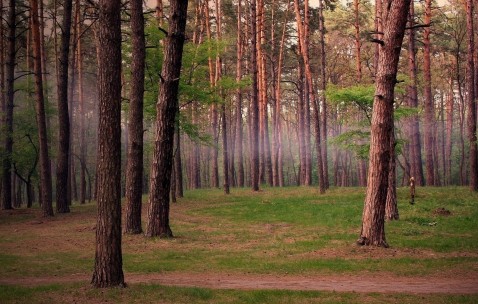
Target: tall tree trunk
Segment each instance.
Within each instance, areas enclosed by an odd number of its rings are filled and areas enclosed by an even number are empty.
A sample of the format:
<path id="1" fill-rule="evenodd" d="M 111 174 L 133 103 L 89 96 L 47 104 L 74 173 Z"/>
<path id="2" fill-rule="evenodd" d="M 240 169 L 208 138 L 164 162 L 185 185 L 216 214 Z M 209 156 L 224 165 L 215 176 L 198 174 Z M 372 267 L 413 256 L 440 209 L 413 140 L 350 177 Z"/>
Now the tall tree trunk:
<path id="1" fill-rule="evenodd" d="M 80 189 L 79 198 L 80 204 L 85 204 L 86 196 L 86 160 L 87 154 L 86 131 L 85 121 L 86 117 L 86 111 L 83 87 L 83 66 L 82 41 L 81 37 L 82 31 L 82 21 L 81 16 L 78 16 L 77 29 L 78 36 L 77 45 L 77 51 L 78 83 L 78 94 L 79 116 L 79 138 L 80 172 Z M 76 8 L 80 10 L 79 1 Z"/>
<path id="2" fill-rule="evenodd" d="M 13 120 L 14 98 L 15 67 L 16 57 L 16 5 L 16 0 L 10 0 L 7 16 L 8 20 L 7 46 L 6 69 L 6 99 L 2 109 L 4 122 L 5 134 L 3 139 L 4 141 L 4 155 L 2 165 L 2 176 L 1 209 L 12 209 L 12 195 L 11 190 L 12 186 L 11 173 L 12 165 L 13 137 Z"/>
<path id="3" fill-rule="evenodd" d="M 99 4 L 98 31 L 98 60 L 99 123 L 98 130 L 97 187 L 97 201 L 98 205 L 96 229 L 96 249 L 94 271 L 91 283 L 95 287 L 100 288 L 118 286 L 125 286 L 122 266 L 121 231 L 121 33 L 120 2 L 113 0 L 100 0 Z"/>
<path id="4" fill-rule="evenodd" d="M 453 90 L 452 85 L 450 91 L 447 96 L 446 107 L 446 129 L 445 156 L 445 160 L 446 164 L 445 169 L 445 173 L 447 185 L 452 185 L 452 177 L 451 173 L 452 165 L 452 149 L 453 141 L 452 137 L 453 133 L 454 109 L 454 101 Z M 450 80 L 452 84 L 454 80 Z"/>
<path id="5" fill-rule="evenodd" d="M 359 16 L 360 12 L 359 7 L 360 3 L 359 0 L 354 0 L 354 20 L 355 36 L 356 58 L 356 63 L 357 81 L 360 83 L 362 80 L 362 76 L 361 57 L 361 51 L 360 30 L 360 21 Z"/>
<path id="6" fill-rule="evenodd" d="M 211 132 L 213 137 L 212 158 L 211 177 L 211 181 L 210 186 L 215 188 L 219 187 L 218 155 L 218 119 L 217 104 L 213 103 L 210 110 L 211 122 Z M 206 33 L 210 45 L 212 40 L 211 28 L 209 10 L 209 0 L 206 0 L 204 7 L 206 22 Z M 216 80 L 215 69 L 213 63 L 212 57 L 209 56 L 208 60 L 209 72 L 210 84 L 213 89 L 216 85 Z M 212 51 L 209 45 L 209 51 Z"/>
<path id="7" fill-rule="evenodd" d="M 325 190 L 329 188 L 328 165 L 327 138 L 327 104 L 325 95 L 327 79 L 326 78 L 326 63 L 325 40 L 325 23 L 323 11 L 324 9 L 323 0 L 319 0 L 319 31 L 320 51 L 321 55 L 320 68 L 321 76 L 320 74 L 319 90 L 321 90 L 320 98 L 321 102 L 320 104 L 321 112 L 320 128 L 321 134 L 320 139 L 321 143 L 321 163 L 322 161 L 321 171 L 319 176 L 322 176 L 323 181 Z M 359 65 L 360 63 L 360 57 L 359 59 Z M 360 48 L 357 50 L 360 51 Z M 319 107 L 319 104 L 316 105 Z"/>
<path id="8" fill-rule="evenodd" d="M 142 0 L 131 0 L 131 20 L 130 18 L 132 36 L 131 36 L 133 48 L 132 52 L 131 75 L 130 103 L 129 106 L 129 122 L 128 126 L 129 132 L 128 155 L 126 182 L 126 210 L 125 225 L 124 232 L 132 234 L 138 234 L 142 232 L 141 221 L 142 193 L 143 159 L 143 103 L 144 89 L 145 59 L 146 53 L 145 49 L 144 20 L 142 5 Z"/>
<path id="9" fill-rule="evenodd" d="M 294 4 L 298 30 L 301 53 L 304 62 L 305 74 L 307 86 L 307 90 L 313 109 L 315 133 L 316 137 L 315 144 L 316 144 L 317 162 L 318 164 L 317 169 L 319 177 L 319 189 L 320 193 L 324 193 L 326 188 L 323 167 L 321 141 L 321 123 L 319 111 L 319 102 L 316 98 L 308 52 L 308 45 L 309 45 L 304 25 L 308 25 L 308 15 L 304 13 L 304 21 L 302 21 L 298 0 L 294 0 Z M 306 0 L 304 5 L 307 9 L 308 6 L 308 1 Z"/>
<path id="10" fill-rule="evenodd" d="M 53 216 L 52 199 L 52 184 L 50 162 L 48 151 L 48 142 L 46 122 L 45 104 L 43 88 L 41 53 L 41 47 L 40 26 L 38 14 L 38 0 L 30 0 L 32 24 L 33 50 L 34 60 L 35 96 L 35 105 L 37 118 L 40 154 L 40 177 L 42 193 L 41 191 L 43 216 L 48 217 Z"/>
<path id="11" fill-rule="evenodd" d="M 225 195 L 230 193 L 229 176 L 229 170 L 228 172 L 229 167 L 228 146 L 227 132 L 226 113 L 226 107 L 224 103 L 223 103 L 221 108 L 222 122 L 222 130 L 223 152 L 223 167 L 224 181 L 223 186 Z"/>
<path id="12" fill-rule="evenodd" d="M 371 245 L 388 247 L 385 236 L 384 224 L 385 216 L 385 204 L 387 196 L 390 160 L 391 132 L 393 128 L 393 112 L 394 90 L 400 52 L 405 30 L 410 0 L 389 1 L 389 9 L 384 15 L 384 34 L 380 44 L 379 58 L 377 70 L 371 131 L 371 138 L 369 158 L 369 167 L 367 189 L 363 213 L 360 237 L 357 243 L 361 245 Z"/>
<path id="13" fill-rule="evenodd" d="M 253 191 L 259 191 L 259 152 L 258 148 L 259 144 L 259 107 L 258 84 L 257 52 L 257 21 L 256 0 L 251 0 L 250 6 L 251 30 L 251 37 L 250 62 L 252 78 L 251 100 L 249 113 L 250 119 L 250 153 L 251 185 Z"/>
<path id="14" fill-rule="evenodd" d="M 70 41 L 72 10 L 72 0 L 65 0 L 64 7 L 62 25 L 62 31 L 60 53 L 58 68 L 58 87 L 57 94 L 59 131 L 56 176 L 56 207 L 58 213 L 66 213 L 70 212 L 69 206 L 71 203 L 71 196 L 68 196 L 69 152 L 70 146 L 70 125 L 68 103 L 68 77 L 69 57 Z"/>
<path id="15" fill-rule="evenodd" d="M 164 47 L 164 56 L 161 74 L 161 87 L 156 107 L 157 111 L 154 152 L 151 167 L 150 190 L 148 220 L 146 235 L 150 237 L 156 236 L 165 237 L 171 237 L 173 236 L 169 223 L 169 201 L 170 179 L 172 167 L 174 131 L 175 127 L 175 118 L 178 111 L 178 101 L 179 79 L 181 70 L 182 56 L 185 37 L 185 30 L 187 14 L 187 0 L 175 0 L 171 1 L 168 34 L 165 40 Z"/>
<path id="16" fill-rule="evenodd" d="M 467 94 L 466 93 L 467 113 L 467 122 L 468 138 L 470 147 L 469 154 L 470 178 L 470 189 L 475 192 L 478 191 L 478 150 L 476 130 L 477 126 L 477 119 L 475 94 L 474 63 L 474 36 L 473 19 L 474 5 L 473 0 L 466 0 L 466 13 L 467 35 L 468 48 L 467 49 L 466 88 Z"/>
<path id="17" fill-rule="evenodd" d="M 426 166 L 426 181 L 427 185 L 433 186 L 435 185 L 433 159 L 433 131 L 435 123 L 434 114 L 434 105 L 431 87 L 431 50 L 430 35 L 431 31 L 430 27 L 425 27 L 423 39 L 424 47 L 424 60 L 423 64 L 424 82 L 424 126 Z M 430 24 L 431 20 L 431 4 L 432 0 L 425 0 L 425 13 L 424 24 Z"/>
<path id="18" fill-rule="evenodd" d="M 281 88 L 282 72 L 282 68 L 284 61 L 284 49 L 286 33 L 286 28 L 287 22 L 283 22 L 282 32 L 281 37 L 279 48 L 275 89 L 275 118 L 274 116 L 275 124 L 275 128 L 274 132 L 275 136 L 275 162 L 276 174 L 274 180 L 274 185 L 282 187 L 284 186 L 283 156 L 282 137 L 281 105 L 282 93 Z M 290 5 L 290 1 L 287 6 L 286 15 L 286 20 L 289 15 Z"/>
<path id="19" fill-rule="evenodd" d="M 183 175 L 182 171 L 181 150 L 181 140 L 179 123 L 179 119 L 176 119 L 175 138 L 175 144 L 176 142 L 175 148 L 174 165 L 175 187 L 175 191 L 176 191 L 175 195 L 180 198 L 184 196 L 183 187 Z"/>
<path id="20" fill-rule="evenodd" d="M 267 86 L 266 54 L 262 46 L 266 44 L 265 33 L 265 5 L 264 0 L 258 0 L 258 16 L 259 20 L 258 25 L 258 36 L 257 40 L 258 46 L 258 57 L 260 73 L 260 83 L 259 87 L 261 114 L 261 127 L 260 125 L 261 133 L 261 138 L 262 142 L 261 146 L 263 149 L 262 153 L 263 161 L 263 169 L 264 181 L 267 177 L 267 183 L 271 186 L 273 185 L 272 176 L 272 170 L 271 153 L 268 120 L 268 109 Z"/>
<path id="21" fill-rule="evenodd" d="M 243 96 L 242 94 L 242 90 L 239 86 L 236 91 L 236 143 L 235 145 L 237 149 L 237 166 L 238 170 L 237 177 L 237 183 L 239 187 L 244 187 L 244 171 L 243 148 L 243 130 L 242 107 Z M 239 83 L 242 78 L 242 59 L 243 55 L 242 26 L 241 18 L 242 14 L 241 7 L 242 9 L 241 0 L 239 0 L 237 8 L 237 38 L 236 49 L 237 53 L 236 66 L 236 82 Z"/>
<path id="22" fill-rule="evenodd" d="M 418 108 L 417 81 L 416 54 L 415 44 L 414 15 L 414 3 L 411 1 L 409 15 L 409 23 L 408 52 L 408 66 L 409 70 L 410 84 L 407 88 L 407 104 L 409 107 Z M 411 172 L 411 176 L 414 177 L 416 185 L 424 185 L 424 180 L 422 163 L 421 148 L 420 135 L 419 120 L 416 114 L 409 119 L 409 133 L 408 138 L 410 142 L 409 147 L 410 156 L 409 154 Z"/>

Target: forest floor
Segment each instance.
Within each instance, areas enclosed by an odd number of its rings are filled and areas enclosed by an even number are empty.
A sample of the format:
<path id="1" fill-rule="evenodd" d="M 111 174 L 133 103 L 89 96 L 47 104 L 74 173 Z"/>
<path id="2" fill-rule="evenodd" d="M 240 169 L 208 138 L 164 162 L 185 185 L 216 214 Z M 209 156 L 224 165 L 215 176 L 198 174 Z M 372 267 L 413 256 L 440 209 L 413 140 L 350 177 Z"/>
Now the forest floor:
<path id="1" fill-rule="evenodd" d="M 339 190 L 318 202 L 315 192 L 292 188 L 277 192 L 269 190 L 254 196 L 246 190 L 225 199 L 221 192 L 192 192 L 171 208 L 172 229 L 176 236 L 172 239 L 148 239 L 141 235 L 123 235 L 123 265 L 129 292 L 138 292 L 147 286 L 172 286 L 180 288 L 202 288 L 216 292 L 242 291 L 246 292 L 269 291 L 332 292 L 333 301 L 304 300 L 302 294 L 295 300 L 286 301 L 282 292 L 278 298 L 287 303 L 414 303 L 418 300 L 422 303 L 473 303 L 478 301 L 478 267 L 477 196 L 465 197 L 450 193 L 448 198 L 441 192 L 427 194 L 434 199 L 417 206 L 401 203 L 401 221 L 386 224 L 391 248 L 362 247 L 354 244 L 363 200 L 361 189 Z M 91 295 L 85 299 L 81 294 L 74 297 L 80 302 L 102 303 L 111 300 L 111 296 L 99 295 L 89 286 L 94 258 L 96 209 L 94 203 L 81 206 L 74 205 L 70 214 L 58 214 L 50 219 L 42 218 L 39 208 L 0 211 L 0 303 L 18 303 L 38 298 L 38 294 L 18 300 L 17 295 L 2 300 L 2 291 L 10 289 L 41 293 L 52 286 L 67 286 L 54 293 L 53 302 L 71 302 L 68 295 L 73 285 Z M 184 296 L 185 291 L 168 292 L 178 295 L 165 303 L 200 302 L 195 294 L 180 302 L 177 297 Z M 242 303 L 242 300 L 212 300 L 200 292 L 199 300 L 206 297 L 205 303 Z M 446 207 L 450 214 L 443 215 L 436 213 L 437 207 Z M 128 295 L 126 302 L 136 302 L 138 295 Z M 40 296 L 36 303 L 49 302 Z M 399 299 L 390 298 L 390 295 L 402 295 Z M 251 303 L 269 303 L 255 299 Z M 380 299 L 368 300 L 372 294 Z M 359 294 L 356 299 L 348 293 Z"/>
<path id="2" fill-rule="evenodd" d="M 167 286 L 196 287 L 218 289 L 259 290 L 290 290 L 313 291 L 355 292 L 368 293 L 402 293 L 425 294 L 478 294 L 478 277 L 472 277 L 466 278 L 459 276 L 443 278 L 427 277 L 400 277 L 384 275 L 378 277 L 370 276 L 347 275 L 333 276 L 262 275 L 252 274 L 197 273 L 176 272 L 172 273 L 149 274 L 125 273 L 125 279 L 128 284 L 158 284 Z M 0 278 L 0 284 L 11 285 L 18 285 L 26 287 L 31 287 L 43 285 L 88 282 L 91 276 L 78 274 L 68 276 L 7 278 Z"/>

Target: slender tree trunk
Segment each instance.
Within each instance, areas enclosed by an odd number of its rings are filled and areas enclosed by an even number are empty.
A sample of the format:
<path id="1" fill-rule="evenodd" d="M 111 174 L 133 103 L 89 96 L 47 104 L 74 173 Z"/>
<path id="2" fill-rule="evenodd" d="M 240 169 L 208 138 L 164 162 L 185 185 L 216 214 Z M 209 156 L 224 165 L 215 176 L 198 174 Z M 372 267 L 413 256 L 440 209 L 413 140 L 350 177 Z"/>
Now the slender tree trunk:
<path id="1" fill-rule="evenodd" d="M 467 35 L 468 48 L 467 49 L 466 88 L 467 94 L 466 93 L 467 113 L 467 122 L 468 138 L 470 147 L 469 154 L 470 178 L 470 189 L 475 192 L 478 191 L 478 150 L 476 130 L 477 128 L 477 119 L 475 94 L 474 63 L 474 36 L 473 19 L 474 5 L 473 0 L 466 0 L 466 13 Z"/>
<path id="2" fill-rule="evenodd" d="M 169 223 L 169 192 L 171 183 L 170 179 L 172 167 L 174 130 L 176 113 L 178 112 L 178 100 L 179 80 L 181 68 L 183 48 L 185 37 L 185 30 L 187 14 L 187 0 L 171 0 L 168 36 L 166 37 L 164 45 L 164 56 L 161 74 L 161 88 L 156 106 L 157 110 L 154 151 L 151 167 L 150 190 L 148 220 L 146 235 L 150 237 L 156 236 L 163 237 L 171 237 L 173 236 Z"/>
<path id="3" fill-rule="evenodd" d="M 415 24 L 414 19 L 414 5 L 411 1 L 409 15 L 409 23 L 408 52 L 408 66 L 409 70 L 410 84 L 407 88 L 408 107 L 418 108 L 417 80 L 416 55 L 415 44 L 415 31 L 413 28 Z M 422 164 L 420 133 L 419 121 L 418 116 L 414 115 L 409 120 L 409 140 L 410 142 L 409 147 L 410 157 L 409 155 L 411 170 L 411 176 L 414 177 L 416 185 L 424 185 L 424 178 Z"/>
<path id="4" fill-rule="evenodd" d="M 425 27 L 423 39 L 424 47 L 424 60 L 423 64 L 424 82 L 424 124 L 426 167 L 426 181 L 427 185 L 433 186 L 435 185 L 433 159 L 433 131 L 435 123 L 434 116 L 434 105 L 431 87 L 431 50 L 430 35 L 431 31 L 430 27 Z M 431 20 L 431 4 L 432 0 L 425 0 L 425 15 L 424 24 L 430 24 Z"/>
<path id="5" fill-rule="evenodd" d="M 122 268 L 121 229 L 121 33 L 120 2 L 113 0 L 100 0 L 99 5 L 98 32 L 98 61 L 99 122 L 98 129 L 97 189 L 97 201 L 98 205 L 96 231 L 96 249 L 94 270 L 92 281 L 93 286 L 100 288 L 117 286 L 124 287 L 124 276 Z"/>
<path id="6" fill-rule="evenodd" d="M 250 17 L 253 22 L 251 22 L 251 46 L 250 55 L 251 57 L 250 62 L 252 78 L 251 100 L 249 113 L 250 119 L 250 153 L 251 185 L 253 191 L 259 191 L 259 152 L 258 148 L 259 144 L 259 107 L 258 84 L 257 57 L 257 27 L 256 0 L 251 0 L 250 6 Z"/>
<path id="7" fill-rule="evenodd" d="M 283 155 L 282 138 L 281 103 L 282 93 L 281 88 L 282 72 L 282 68 L 284 61 L 284 49 L 286 33 L 286 28 L 287 22 L 283 22 L 283 25 L 281 39 L 279 47 L 279 53 L 278 57 L 275 91 L 275 146 L 276 152 L 275 150 L 276 166 L 275 164 L 276 172 L 276 176 L 274 184 L 277 186 L 284 187 Z M 286 15 L 286 20 L 289 15 L 290 3 L 289 1 L 287 8 Z"/>
<path id="8" fill-rule="evenodd" d="M 129 132 L 128 155 L 126 182 L 126 215 L 124 232 L 131 234 L 138 234 L 142 232 L 141 221 L 142 195 L 143 157 L 143 102 L 144 90 L 145 58 L 146 54 L 145 50 L 144 19 L 142 5 L 142 0 L 131 0 L 131 20 L 130 18 L 132 36 L 131 36 L 133 48 L 132 52 L 131 75 L 130 103 L 129 106 L 129 122 L 128 126 Z"/>
<path id="9" fill-rule="evenodd" d="M 60 53 L 58 68 L 58 86 L 57 93 L 59 130 L 58 147 L 56 175 L 56 207 L 58 213 L 66 213 L 70 212 L 69 206 L 71 203 L 71 196 L 68 196 L 68 185 L 69 163 L 68 165 L 70 142 L 70 126 L 68 104 L 68 77 L 69 55 L 72 11 L 72 0 L 65 0 L 63 6 L 63 10 L 62 31 Z"/>
<path id="10" fill-rule="evenodd" d="M 12 167 L 13 135 L 13 120 L 14 98 L 15 67 L 16 57 L 16 5 L 16 0 L 10 0 L 7 16 L 8 21 L 7 46 L 6 69 L 6 100 L 2 109 L 4 121 L 5 134 L 3 139 L 4 141 L 4 154 L 2 168 L 2 184 L 1 209 L 12 209 L 12 195 L 11 190 L 12 186 L 11 171 Z"/>
<path id="11" fill-rule="evenodd" d="M 226 116 L 226 108 L 224 103 L 221 108 L 222 108 L 221 112 L 222 118 L 222 130 L 223 152 L 223 167 L 224 181 L 223 186 L 225 195 L 230 193 L 229 177 L 229 173 L 228 171 L 229 167 L 228 162 L 229 162 L 228 151 L 227 129 Z"/>
<path id="12" fill-rule="evenodd" d="M 179 120 L 178 119 L 176 120 L 175 137 L 176 149 L 174 159 L 175 184 L 175 188 L 176 192 L 175 195 L 180 198 L 184 196 L 183 187 L 182 161 L 181 160 L 181 141 L 179 124 Z"/>
<path id="13" fill-rule="evenodd" d="M 243 148 L 243 129 L 242 108 L 242 104 L 243 98 L 242 93 L 242 89 L 239 87 L 236 92 L 236 143 L 235 145 L 237 149 L 237 166 L 238 170 L 237 179 L 237 183 L 239 187 L 244 187 L 244 171 Z M 239 83 L 242 78 L 242 63 L 243 51 L 242 30 L 243 30 L 241 21 L 242 13 L 241 8 L 242 10 L 241 0 L 239 0 L 237 8 L 237 38 L 236 49 L 237 53 L 236 70 L 236 82 Z"/>
<path id="14" fill-rule="evenodd" d="M 53 216 L 52 199 L 52 186 L 50 162 L 48 151 L 48 143 L 46 122 L 45 103 L 43 88 L 41 53 L 41 47 L 40 26 L 38 14 L 38 0 L 30 0 L 32 24 L 33 50 L 34 60 L 35 96 L 36 101 L 35 104 L 37 118 L 40 153 L 40 177 L 42 192 L 41 191 L 43 216 L 48 217 Z"/>
<path id="15" fill-rule="evenodd" d="M 299 40 L 302 57 L 304 61 L 305 74 L 308 94 L 313 108 L 314 122 L 316 141 L 315 139 L 318 166 L 317 167 L 319 178 L 319 189 L 320 193 L 324 193 L 326 188 L 323 166 L 321 142 L 321 124 L 319 110 L 319 102 L 316 98 L 308 52 L 308 39 L 304 25 L 308 23 L 308 15 L 304 13 L 304 22 L 301 20 L 299 4 L 298 0 L 294 0 L 295 11 L 299 36 Z M 308 1 L 306 0 L 304 4 L 308 8 Z"/>
<path id="16" fill-rule="evenodd" d="M 453 88 L 452 88 L 447 96 L 446 109 L 446 129 L 445 158 L 446 164 L 445 169 L 445 173 L 447 185 L 452 185 L 452 177 L 451 173 L 452 165 L 452 147 L 453 141 L 452 137 L 453 133 L 453 123 L 454 119 L 453 115 L 454 111 L 454 103 Z M 451 82 L 452 84 L 452 79 Z"/>
<path id="17" fill-rule="evenodd" d="M 367 188 L 362 220 L 362 226 L 359 239 L 357 243 L 361 245 L 370 245 L 388 247 L 385 236 L 384 224 L 385 216 L 385 204 L 387 196 L 390 160 L 391 133 L 393 129 L 393 112 L 394 90 L 400 52 L 405 30 L 410 0 L 390 1 L 389 10 L 384 15 L 384 34 L 380 48 L 376 79 L 374 103 L 372 119 L 368 177 Z"/>
<path id="18" fill-rule="evenodd" d="M 326 78 L 326 63 L 325 40 L 325 22 L 323 12 L 323 0 L 319 0 L 319 31 L 320 51 L 321 55 L 320 68 L 321 76 L 320 74 L 319 90 L 321 90 L 320 98 L 321 102 L 321 113 L 320 128 L 321 134 L 320 138 L 321 144 L 321 159 L 322 163 L 320 176 L 322 176 L 323 181 L 325 190 L 329 188 L 328 165 L 327 138 L 327 104 L 325 95 L 327 79 Z M 360 45 L 359 43 L 358 54 L 360 54 Z M 360 64 L 360 57 L 359 60 L 358 64 Z"/>
<path id="19" fill-rule="evenodd" d="M 80 204 L 85 204 L 86 200 L 86 162 L 87 154 L 86 131 L 85 121 L 86 117 L 85 101 L 84 97 L 83 84 L 83 66 L 82 41 L 81 37 L 82 31 L 82 22 L 81 16 L 78 16 L 77 29 L 78 36 L 77 45 L 77 56 L 78 78 L 78 94 L 79 116 L 79 138 L 80 172 L 80 189 L 79 198 Z M 77 9 L 80 10 L 79 3 Z"/>

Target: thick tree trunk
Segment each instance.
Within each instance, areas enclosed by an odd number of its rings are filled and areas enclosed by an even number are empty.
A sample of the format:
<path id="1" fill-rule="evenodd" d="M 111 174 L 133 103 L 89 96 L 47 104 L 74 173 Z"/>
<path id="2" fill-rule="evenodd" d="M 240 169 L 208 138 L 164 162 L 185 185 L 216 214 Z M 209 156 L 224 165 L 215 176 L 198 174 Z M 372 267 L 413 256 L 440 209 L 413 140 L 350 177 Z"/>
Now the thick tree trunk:
<path id="1" fill-rule="evenodd" d="M 161 81 L 161 87 L 156 107 L 157 111 L 154 149 L 151 167 L 150 190 L 148 220 L 146 235 L 150 237 L 156 236 L 163 237 L 171 237 L 173 236 L 169 223 L 169 202 L 173 154 L 173 144 L 175 124 L 175 118 L 178 111 L 178 100 L 179 80 L 181 69 L 183 48 L 185 37 L 185 31 L 188 0 L 176 0 L 171 2 L 168 35 L 165 40 L 163 65 L 160 77 Z"/>
<path id="2" fill-rule="evenodd" d="M 467 122 L 468 138 L 470 147 L 469 154 L 470 178 L 470 189 L 475 192 L 478 191 L 478 151 L 476 130 L 477 126 L 476 99 L 475 101 L 474 57 L 474 36 L 473 19 L 474 5 L 473 0 L 467 0 L 466 3 L 467 45 L 468 44 L 467 52 L 466 85 Z"/>
<path id="3" fill-rule="evenodd" d="M 410 0 L 391 1 L 384 21 L 384 33 L 379 53 L 372 120 L 367 189 L 362 220 L 362 226 L 359 239 L 357 243 L 361 245 L 370 245 L 388 247 L 385 236 L 384 224 L 385 218 L 385 204 L 387 196 L 390 160 L 391 132 L 393 128 L 393 112 L 394 90 L 400 52 L 405 30 Z"/>
<path id="4" fill-rule="evenodd" d="M 66 213 L 70 212 L 69 206 L 71 203 L 71 196 L 68 195 L 68 185 L 70 142 L 70 125 L 68 103 L 68 77 L 69 57 L 70 41 L 72 10 L 72 0 L 65 0 L 63 7 L 63 12 L 62 31 L 60 53 L 58 68 L 58 85 L 57 94 L 59 131 L 56 176 L 56 208 L 58 213 Z"/>
<path id="5" fill-rule="evenodd" d="M 121 33 L 120 2 L 113 0 L 100 0 L 99 4 L 98 33 L 98 62 L 99 121 L 98 132 L 97 185 L 97 201 L 98 205 L 96 231 L 96 247 L 94 271 L 91 283 L 95 287 L 100 288 L 118 286 L 125 286 L 122 266 L 121 231 L 121 77 Z"/>
<path id="6" fill-rule="evenodd" d="M 125 225 L 124 232 L 132 234 L 138 234 L 142 232 L 141 221 L 142 195 L 143 157 L 143 103 L 144 89 L 145 59 L 146 53 L 145 49 L 144 20 L 142 5 L 142 0 L 131 0 L 131 20 L 130 18 L 132 36 L 131 36 L 133 48 L 132 52 L 131 75 L 131 81 L 128 128 L 129 132 L 128 155 L 126 182 L 126 210 Z"/>
<path id="7" fill-rule="evenodd" d="M 435 123 L 434 114 L 434 105 L 431 87 L 431 52 L 430 35 L 431 31 L 430 27 L 425 27 L 423 39 L 424 47 L 424 60 L 423 64 L 424 82 L 424 126 L 426 166 L 426 185 L 435 186 L 434 174 L 433 155 L 433 132 Z M 425 15 L 424 24 L 430 24 L 431 20 L 431 0 L 425 0 Z"/>
<path id="8" fill-rule="evenodd" d="M 396 160 L 395 147 L 396 145 L 394 128 L 393 127 L 390 136 L 390 155 L 389 170 L 388 185 L 386 203 L 385 216 L 387 220 L 399 220 L 399 214 L 397 202 L 396 176 Z"/>
<path id="9" fill-rule="evenodd" d="M 16 41 L 16 0 L 10 0 L 7 16 L 8 20 L 7 46 L 6 69 L 6 98 L 2 112 L 3 114 L 5 134 L 3 139 L 4 143 L 4 155 L 2 165 L 2 180 L 1 203 L 1 209 L 12 209 L 12 196 L 11 189 L 12 185 L 11 172 L 12 167 L 13 133 L 13 120 L 14 98 L 15 65 L 16 55 L 15 45 Z"/>
<path id="10" fill-rule="evenodd" d="M 38 14 L 38 0 L 30 0 L 31 9 L 33 46 L 34 66 L 35 90 L 35 104 L 38 129 L 40 157 L 40 172 L 41 190 L 43 216 L 48 217 L 53 216 L 52 199 L 52 184 L 50 162 L 48 151 L 48 142 L 46 122 L 45 104 L 43 88 L 42 66 L 41 57 L 41 47 L 40 26 Z"/>

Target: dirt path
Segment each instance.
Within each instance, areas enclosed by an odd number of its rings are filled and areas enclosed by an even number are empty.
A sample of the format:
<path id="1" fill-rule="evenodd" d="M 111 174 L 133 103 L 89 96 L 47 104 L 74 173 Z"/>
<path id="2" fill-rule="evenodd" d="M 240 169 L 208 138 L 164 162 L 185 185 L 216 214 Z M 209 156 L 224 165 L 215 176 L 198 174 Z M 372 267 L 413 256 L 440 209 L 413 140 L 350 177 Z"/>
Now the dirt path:
<path id="1" fill-rule="evenodd" d="M 206 273 L 178 273 L 144 274 L 126 273 L 126 283 L 133 284 L 141 283 L 188 287 L 200 287 L 216 289 L 235 289 L 248 290 L 273 289 L 319 291 L 356 292 L 401 293 L 424 294 L 438 293 L 449 294 L 478 294 L 478 278 L 469 278 L 457 279 L 412 277 L 374 276 L 295 276 L 228 274 Z M 34 286 L 58 283 L 88 282 L 90 277 L 82 274 L 60 277 L 38 277 L 11 279 L 0 278 L 0 284 Z"/>

